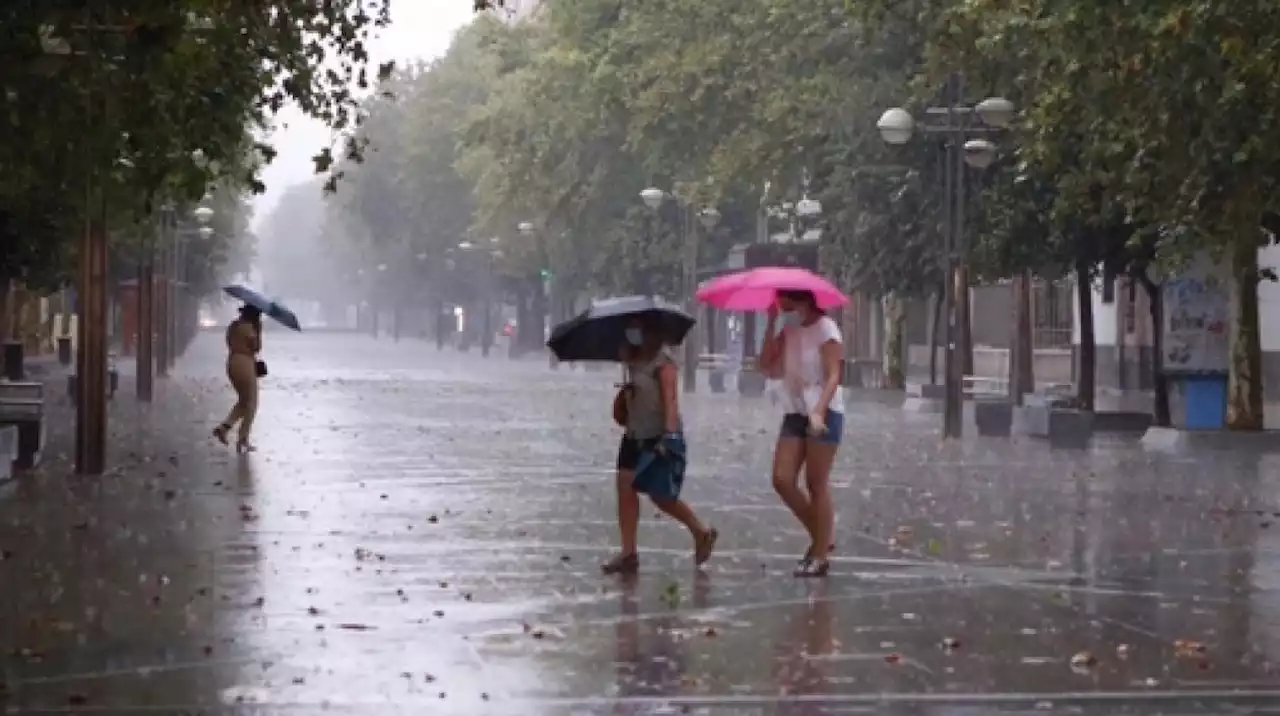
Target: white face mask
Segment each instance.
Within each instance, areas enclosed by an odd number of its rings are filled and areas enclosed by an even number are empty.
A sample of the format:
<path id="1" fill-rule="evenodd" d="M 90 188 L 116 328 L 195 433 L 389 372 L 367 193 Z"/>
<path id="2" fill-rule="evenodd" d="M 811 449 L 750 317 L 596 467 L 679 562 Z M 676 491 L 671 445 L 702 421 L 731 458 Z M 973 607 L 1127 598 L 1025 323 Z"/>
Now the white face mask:
<path id="1" fill-rule="evenodd" d="M 640 347 L 643 343 L 643 333 L 641 329 L 637 328 L 627 328 L 625 332 L 626 341 L 633 347 Z"/>
<path id="2" fill-rule="evenodd" d="M 781 322 L 784 327 L 787 326 L 798 325 L 800 322 L 800 315 L 798 311 L 793 310 L 782 312 L 780 315 Z"/>

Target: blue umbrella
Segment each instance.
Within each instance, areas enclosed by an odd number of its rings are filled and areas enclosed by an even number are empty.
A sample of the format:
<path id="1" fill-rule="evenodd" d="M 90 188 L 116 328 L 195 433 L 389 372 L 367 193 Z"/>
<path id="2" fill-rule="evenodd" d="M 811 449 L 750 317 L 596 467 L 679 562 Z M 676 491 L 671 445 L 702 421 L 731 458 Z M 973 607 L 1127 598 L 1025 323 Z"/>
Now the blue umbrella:
<path id="1" fill-rule="evenodd" d="M 301 331 L 300 325 L 296 316 L 292 311 L 282 304 L 267 298 L 257 291 L 240 284 L 234 284 L 222 288 L 228 295 L 258 309 L 264 314 L 285 326 L 295 331 Z"/>

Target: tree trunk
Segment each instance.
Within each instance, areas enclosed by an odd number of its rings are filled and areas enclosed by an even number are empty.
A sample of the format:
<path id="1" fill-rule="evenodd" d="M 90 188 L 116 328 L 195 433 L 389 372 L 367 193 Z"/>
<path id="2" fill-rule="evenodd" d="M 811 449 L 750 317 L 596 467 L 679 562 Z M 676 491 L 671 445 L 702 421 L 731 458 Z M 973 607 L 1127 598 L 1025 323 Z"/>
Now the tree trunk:
<path id="1" fill-rule="evenodd" d="M 1012 284 L 1013 304 L 1013 333 L 1010 346 L 1009 385 L 1010 398 L 1015 405 L 1022 405 L 1026 394 L 1035 393 L 1033 327 L 1031 311 L 1031 294 L 1032 278 L 1029 272 L 1023 272 L 1014 277 Z"/>
<path id="2" fill-rule="evenodd" d="M 1075 268 L 1075 280 L 1079 310 L 1080 340 L 1078 359 L 1077 400 L 1079 410 L 1093 411 L 1095 403 L 1096 339 L 1092 303 L 1092 285 L 1090 279 L 1090 267 L 1085 260 L 1077 260 Z"/>
<path id="3" fill-rule="evenodd" d="M 1152 329 L 1152 361 L 1151 365 L 1154 399 L 1152 420 L 1154 425 L 1160 427 L 1170 427 L 1171 417 L 1167 377 L 1163 372 L 1163 286 L 1151 280 L 1144 269 L 1132 271 L 1130 276 L 1139 282 L 1143 287 L 1148 299 Z"/>
<path id="4" fill-rule="evenodd" d="M 1247 239 L 1234 241 L 1231 250 L 1231 287 L 1230 354 L 1228 385 L 1227 429 L 1243 431 L 1261 430 L 1264 426 L 1264 417 L 1260 334 L 1259 325 L 1257 244 L 1251 233 Z"/>
<path id="5" fill-rule="evenodd" d="M 15 336 L 13 313 L 14 302 L 13 297 L 13 279 L 0 279 L 0 342 L 12 341 Z"/>
<path id="6" fill-rule="evenodd" d="M 940 339 L 940 328 L 942 305 L 942 292 L 945 288 L 940 288 L 929 295 L 929 311 L 927 333 L 927 342 L 929 350 L 929 367 L 930 385 L 938 385 L 938 350 Z"/>
<path id="7" fill-rule="evenodd" d="M 905 390 L 905 383 L 904 355 L 905 351 L 905 312 L 900 298 L 893 292 L 883 298 L 885 322 L 885 335 L 883 360 L 884 388 L 894 390 Z"/>

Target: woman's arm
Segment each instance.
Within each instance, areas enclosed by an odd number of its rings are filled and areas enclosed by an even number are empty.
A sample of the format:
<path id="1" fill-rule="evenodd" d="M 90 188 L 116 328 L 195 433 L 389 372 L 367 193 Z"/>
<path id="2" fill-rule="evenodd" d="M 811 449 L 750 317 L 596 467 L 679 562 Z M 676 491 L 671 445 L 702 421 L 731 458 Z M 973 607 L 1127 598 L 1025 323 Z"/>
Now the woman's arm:
<path id="1" fill-rule="evenodd" d="M 664 417 L 664 433 L 670 433 L 678 432 L 680 428 L 678 402 L 678 370 L 672 362 L 666 362 L 659 370 L 658 377 Z"/>
<path id="2" fill-rule="evenodd" d="M 776 310 L 771 310 L 768 315 L 763 342 L 757 365 L 759 371 L 768 377 L 777 377 L 781 374 L 784 337 L 780 332 L 776 332 L 776 325 L 777 315 Z"/>
<path id="3" fill-rule="evenodd" d="M 843 346 L 841 342 L 835 339 L 829 339 L 820 346 L 820 353 L 823 375 L 822 391 L 816 404 L 813 409 L 824 412 L 828 410 L 831 402 L 841 383 L 840 369 L 843 357 Z"/>

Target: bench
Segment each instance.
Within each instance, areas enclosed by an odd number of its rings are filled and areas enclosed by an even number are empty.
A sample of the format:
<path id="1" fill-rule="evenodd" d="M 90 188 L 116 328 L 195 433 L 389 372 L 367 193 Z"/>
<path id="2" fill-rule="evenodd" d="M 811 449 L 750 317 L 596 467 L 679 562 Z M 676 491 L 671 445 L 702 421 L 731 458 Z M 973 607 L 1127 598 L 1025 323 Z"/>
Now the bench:
<path id="1" fill-rule="evenodd" d="M 39 463 L 45 442 L 44 403 L 44 387 L 42 383 L 25 381 L 0 381 L 0 430 L 11 427 L 16 433 L 16 455 L 13 460 L 13 466 L 18 469 L 31 469 Z"/>
<path id="2" fill-rule="evenodd" d="M 943 412 L 946 393 L 946 385 L 923 383 L 913 383 L 909 382 L 906 387 L 906 397 L 903 402 L 902 411 L 916 413 L 937 414 Z"/>
<path id="3" fill-rule="evenodd" d="M 875 357 L 857 357 L 846 359 L 844 369 L 844 382 L 847 386 L 862 388 L 879 388 L 883 386 L 884 379 L 883 360 Z"/>
<path id="4" fill-rule="evenodd" d="M 1041 394 L 1026 395 L 1020 413 L 1024 430 L 1028 436 L 1047 440 L 1052 448 L 1082 449 L 1088 446 L 1094 431 L 1094 416 L 1092 412 L 1070 408 L 1067 400 L 1060 396 Z"/>
<path id="5" fill-rule="evenodd" d="M 119 373 L 113 360 L 108 364 L 106 392 L 109 399 L 113 399 L 119 387 Z M 73 373 L 67 376 L 67 395 L 73 401 L 78 400 L 79 383 L 77 374 Z"/>
<path id="6" fill-rule="evenodd" d="M 962 379 L 963 391 L 966 397 L 1004 397 L 1008 396 L 1009 383 L 1007 378 L 1001 378 L 971 375 L 964 375 Z"/>
<path id="7" fill-rule="evenodd" d="M 728 354 L 718 353 L 703 353 L 698 356 L 697 363 L 698 370 L 710 372 L 709 385 L 713 393 L 723 393 L 725 389 L 725 374 L 733 369 L 733 361 Z"/>

